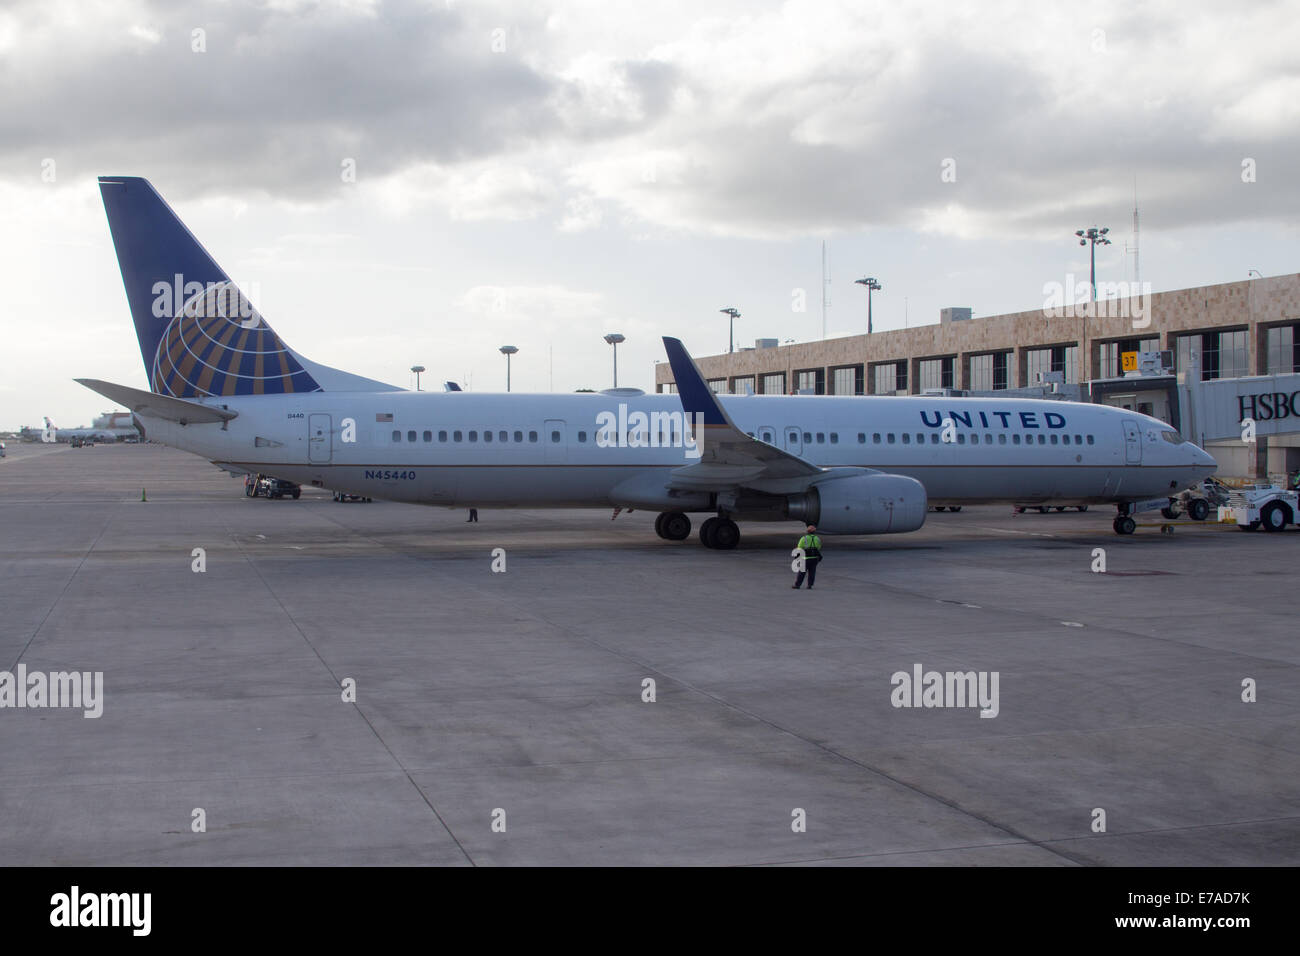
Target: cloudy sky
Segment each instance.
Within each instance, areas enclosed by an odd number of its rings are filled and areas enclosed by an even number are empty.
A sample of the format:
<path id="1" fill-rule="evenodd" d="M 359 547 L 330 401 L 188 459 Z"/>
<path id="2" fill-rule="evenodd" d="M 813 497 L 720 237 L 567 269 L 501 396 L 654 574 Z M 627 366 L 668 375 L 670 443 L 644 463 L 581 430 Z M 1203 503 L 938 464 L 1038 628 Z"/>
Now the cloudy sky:
<path id="1" fill-rule="evenodd" d="M 1141 277 L 1156 291 L 1300 270 L 1300 2 L 1007 3 L 706 0 L 646 3 L 473 0 L 207 2 L 8 0 L 0 9 L 0 271 L 5 293 L 0 361 L 0 429 L 35 423 L 46 413 L 62 426 L 84 424 L 107 403 L 69 381 L 82 375 L 142 386 L 146 382 L 94 177 L 105 173 L 147 176 L 291 347 L 314 360 L 406 386 L 413 363 L 427 366 L 426 384 L 453 378 L 481 391 L 505 388 L 500 344 L 515 344 L 514 389 L 554 391 L 610 385 L 609 331 L 624 332 L 619 383 L 648 387 L 662 334 L 679 335 L 697 355 L 726 350 L 725 306 L 739 308 L 738 341 L 821 337 L 821 244 L 829 246 L 829 336 L 865 331 L 864 274 L 878 277 L 877 328 L 936 322 L 941 306 L 970 306 L 977 316 L 1040 307 L 1045 285 L 1089 270 L 1074 229 L 1106 224 L 1116 242 L 1099 252 L 1098 279 L 1133 279 L 1131 223 L 1135 186 L 1141 210 Z"/>

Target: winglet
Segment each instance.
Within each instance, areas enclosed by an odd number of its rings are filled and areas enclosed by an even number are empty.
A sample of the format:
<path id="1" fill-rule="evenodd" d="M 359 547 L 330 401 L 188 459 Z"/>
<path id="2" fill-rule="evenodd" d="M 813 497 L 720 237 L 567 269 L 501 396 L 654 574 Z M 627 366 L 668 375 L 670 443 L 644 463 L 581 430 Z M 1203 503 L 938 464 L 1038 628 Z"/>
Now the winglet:
<path id="1" fill-rule="evenodd" d="M 735 427 L 723 409 L 693 360 L 679 339 L 663 336 L 663 341 L 673 373 L 679 397 L 687 415 L 707 426 L 725 425 Z"/>

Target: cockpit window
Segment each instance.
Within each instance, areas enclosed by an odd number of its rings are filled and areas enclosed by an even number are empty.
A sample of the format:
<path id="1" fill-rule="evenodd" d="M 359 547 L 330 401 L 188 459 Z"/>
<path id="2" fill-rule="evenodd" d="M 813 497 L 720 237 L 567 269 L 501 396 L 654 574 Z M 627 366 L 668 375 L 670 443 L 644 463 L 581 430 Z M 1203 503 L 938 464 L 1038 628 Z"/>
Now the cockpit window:
<path id="1" fill-rule="evenodd" d="M 1161 437 L 1166 441 L 1175 445 L 1183 443 L 1186 441 L 1179 432 L 1168 430 L 1161 432 Z"/>

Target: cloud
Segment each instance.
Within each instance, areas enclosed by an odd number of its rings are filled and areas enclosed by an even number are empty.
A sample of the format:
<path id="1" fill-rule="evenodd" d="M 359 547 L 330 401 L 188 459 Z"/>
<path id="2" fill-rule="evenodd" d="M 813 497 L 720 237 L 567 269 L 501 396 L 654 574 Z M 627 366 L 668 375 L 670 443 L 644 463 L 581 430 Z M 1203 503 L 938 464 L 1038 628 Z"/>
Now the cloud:
<path id="1" fill-rule="evenodd" d="M 150 176 L 177 200 L 213 195 L 319 204 L 339 199 L 344 159 L 390 211 L 440 207 L 453 222 L 549 218 L 561 233 L 617 222 L 644 234 L 778 238 L 886 227 L 916 228 L 965 238 L 992 232 L 1029 238 L 1128 204 L 1136 177 L 1145 209 L 1171 226 L 1231 221 L 1287 222 L 1300 213 L 1300 190 L 1289 173 L 1300 159 L 1300 77 L 1282 3 L 1232 12 L 1208 2 L 1068 7 L 991 2 L 972 7 L 795 0 L 778 4 L 663 4 L 649 20 L 640 9 L 581 2 L 539 4 L 371 2 L 208 3 L 190 11 L 147 0 L 102 7 L 24 0 L 1 13 L 0 175 L 12 182 L 37 177 L 40 157 L 58 159 L 61 177 L 128 171 Z M 1246 156 L 1257 160 L 1260 176 L 1244 190 L 1239 165 Z M 195 29 L 204 30 L 206 53 L 191 52 Z M 955 162 L 956 180 L 941 178 L 944 160 Z"/>

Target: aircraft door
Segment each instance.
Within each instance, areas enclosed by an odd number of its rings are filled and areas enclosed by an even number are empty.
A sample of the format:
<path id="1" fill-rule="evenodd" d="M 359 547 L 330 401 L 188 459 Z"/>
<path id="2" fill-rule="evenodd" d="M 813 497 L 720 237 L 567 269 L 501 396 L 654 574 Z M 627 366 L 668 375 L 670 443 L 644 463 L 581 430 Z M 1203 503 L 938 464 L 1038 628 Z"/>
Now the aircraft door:
<path id="1" fill-rule="evenodd" d="M 790 426 L 785 427 L 785 446 L 786 450 L 795 455 L 802 456 L 802 441 L 801 432 L 798 427 Z"/>
<path id="2" fill-rule="evenodd" d="M 1140 431 L 1136 423 L 1131 421 L 1123 421 L 1125 441 L 1125 456 L 1126 464 L 1135 465 L 1141 463 L 1142 452 Z"/>
<path id="3" fill-rule="evenodd" d="M 331 459 L 332 447 L 332 425 L 331 416 L 327 414 L 311 414 L 308 418 L 308 458 L 311 463 L 329 463 Z"/>

